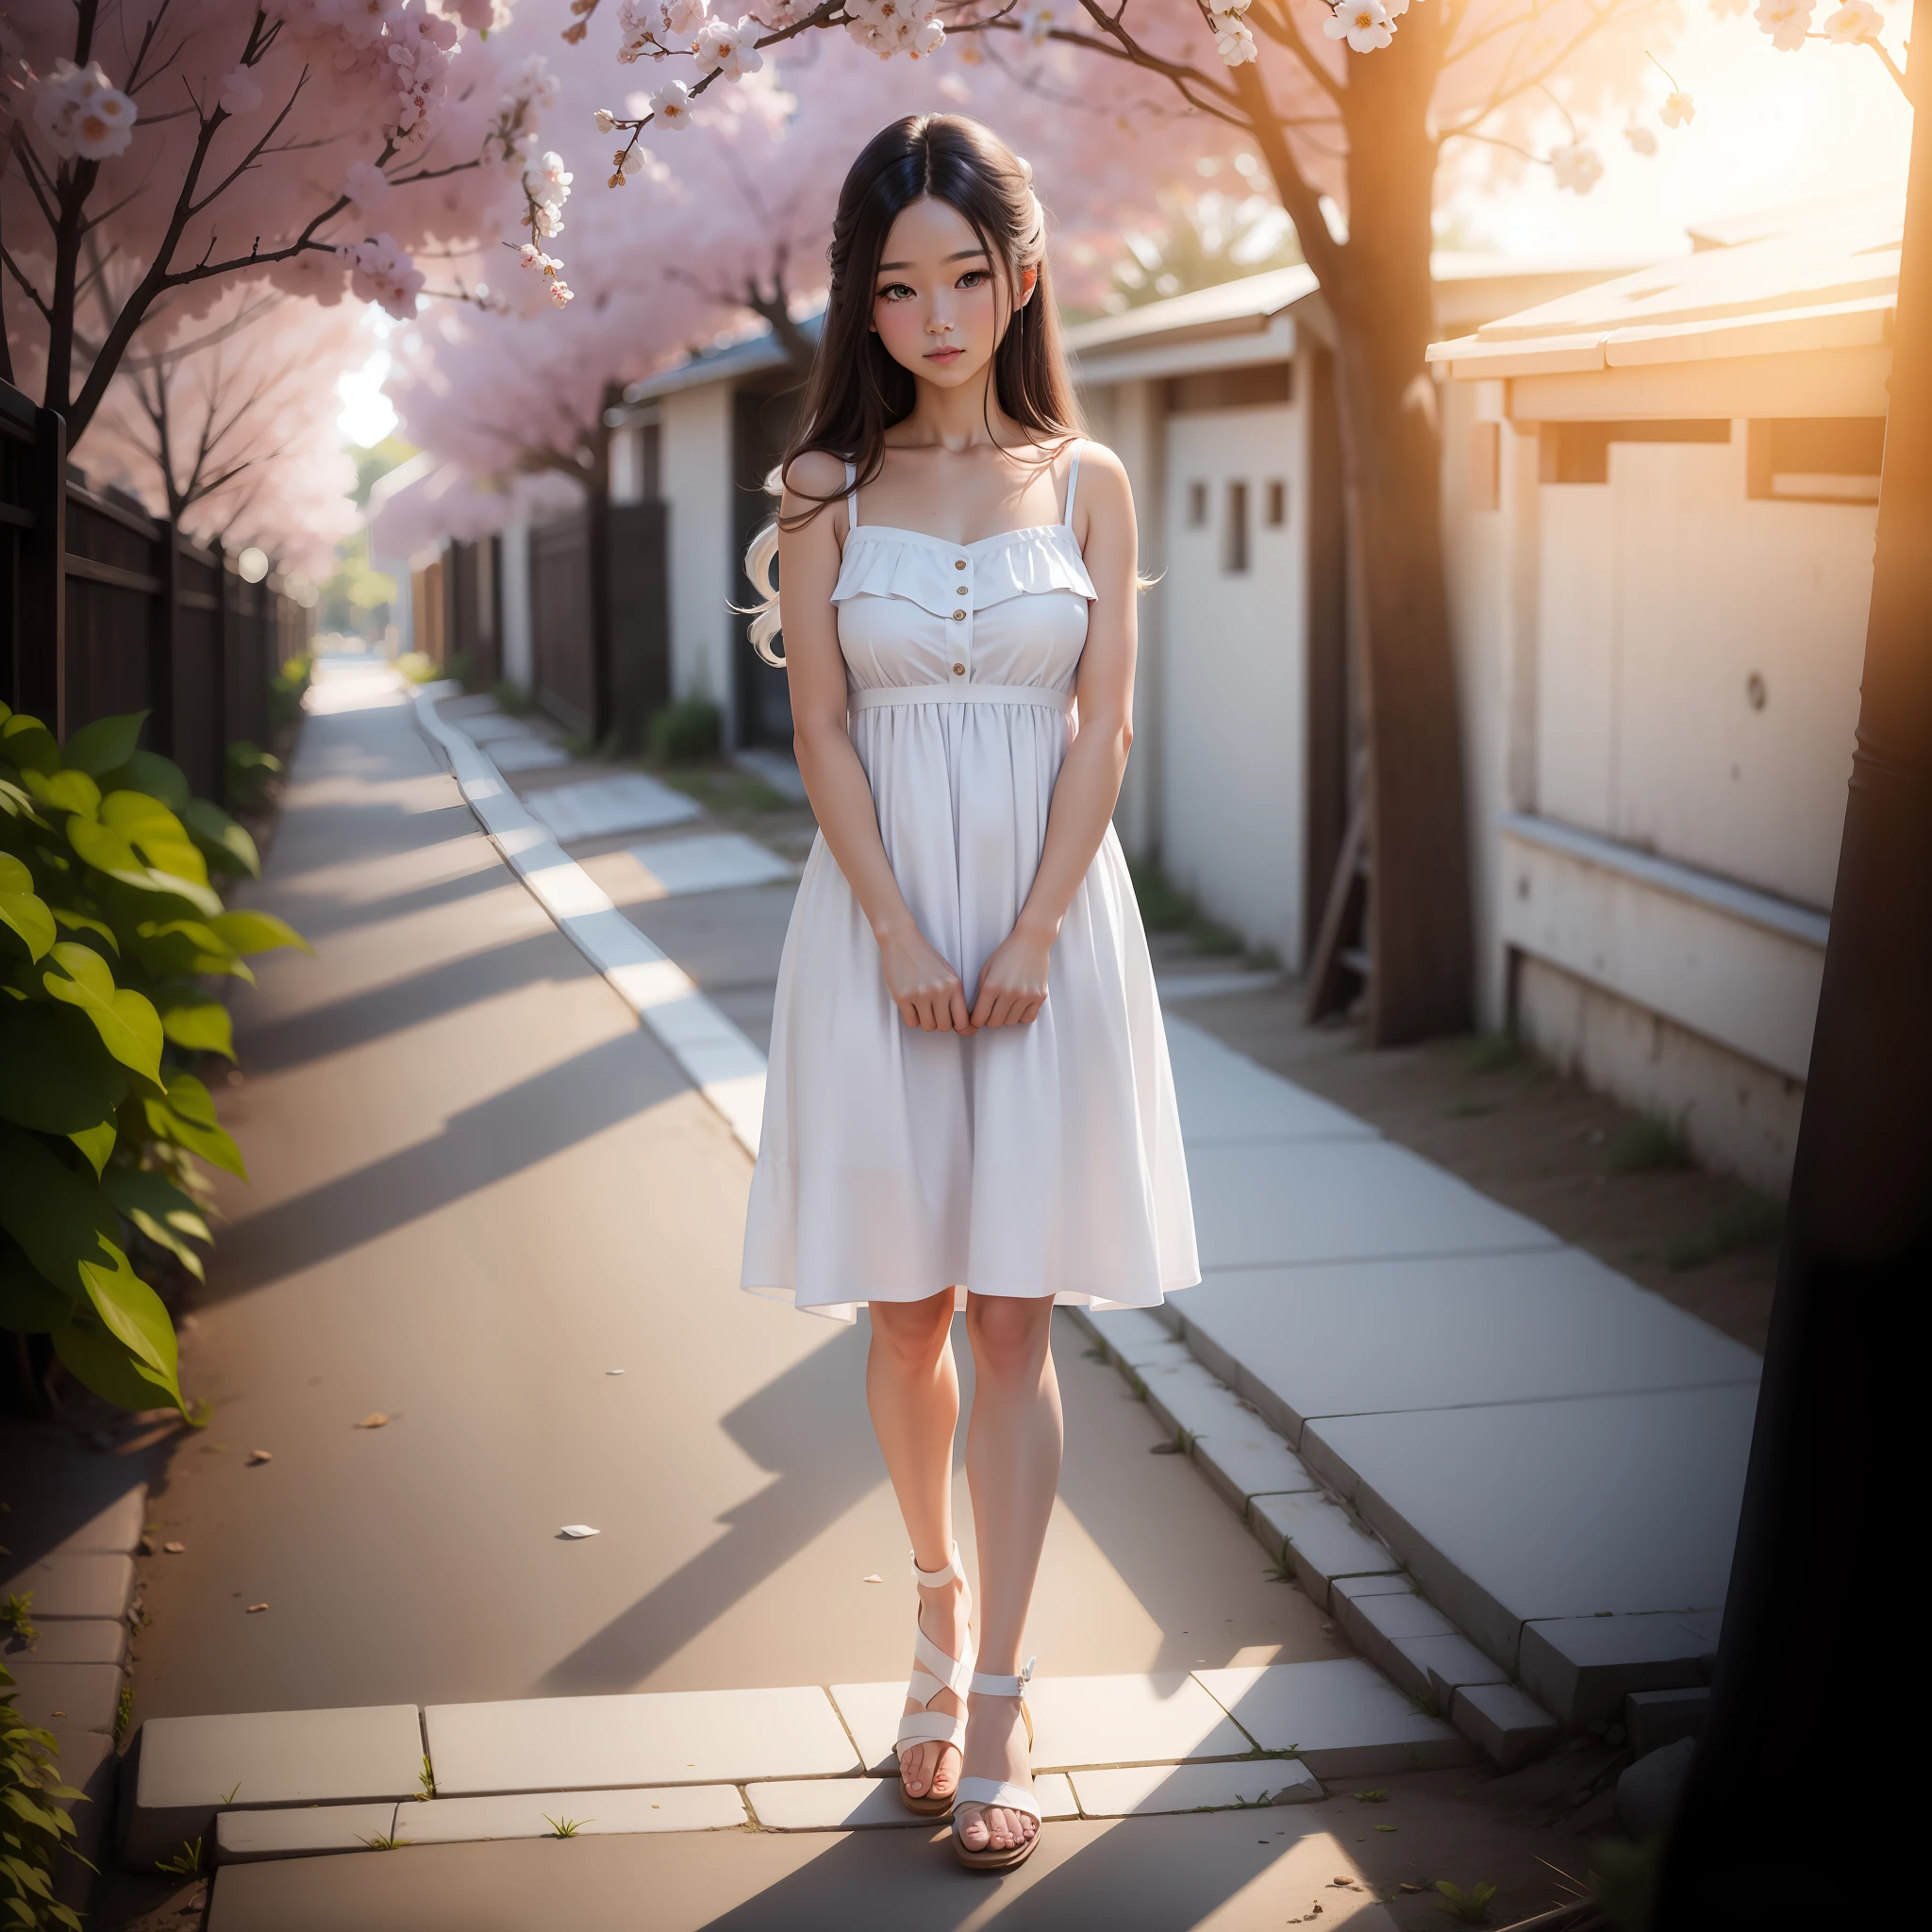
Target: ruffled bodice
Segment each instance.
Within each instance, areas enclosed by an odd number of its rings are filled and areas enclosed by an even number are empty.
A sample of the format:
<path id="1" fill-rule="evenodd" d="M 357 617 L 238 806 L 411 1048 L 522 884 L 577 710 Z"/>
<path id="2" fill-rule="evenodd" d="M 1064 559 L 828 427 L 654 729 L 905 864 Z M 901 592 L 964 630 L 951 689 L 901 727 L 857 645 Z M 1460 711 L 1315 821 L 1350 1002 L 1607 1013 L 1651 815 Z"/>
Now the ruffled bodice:
<path id="1" fill-rule="evenodd" d="M 895 686 L 1036 686 L 1070 693 L 1086 639 L 1090 603 L 1095 592 L 1071 526 L 1063 523 L 1006 532 L 964 545 L 891 525 L 862 524 L 849 532 L 833 599 L 850 684 L 856 691 Z"/>

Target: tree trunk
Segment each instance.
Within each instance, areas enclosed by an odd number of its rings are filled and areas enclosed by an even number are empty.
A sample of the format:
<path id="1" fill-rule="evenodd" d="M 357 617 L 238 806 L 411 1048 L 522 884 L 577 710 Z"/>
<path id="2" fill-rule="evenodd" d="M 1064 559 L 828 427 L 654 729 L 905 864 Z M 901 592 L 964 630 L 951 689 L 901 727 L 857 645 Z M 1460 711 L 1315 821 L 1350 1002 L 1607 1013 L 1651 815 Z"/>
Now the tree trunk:
<path id="1" fill-rule="evenodd" d="M 1679 1824 L 1666 1850 L 1655 1923 L 1658 1932 L 1751 1932 L 1784 1924 L 1844 1885 L 1846 1847 L 1869 1838 L 1874 1795 L 1911 1790 L 1917 1730 L 1885 1682 L 1906 1665 L 1884 1642 L 1877 1603 L 1854 1581 L 1859 1557 L 1890 1544 L 1922 1508 L 1915 1469 L 1923 1375 L 1909 1335 L 1932 1274 L 1932 126 L 1924 78 L 1932 37 L 1932 0 L 1917 0 L 1911 72 L 1919 93 L 1902 254 L 1861 703 L 1820 1002 L 1762 1382 L 1714 1680 L 1711 1730 L 1698 1752 Z"/>
<path id="2" fill-rule="evenodd" d="M 1369 759 L 1370 849 L 1368 1035 L 1374 1045 L 1391 1045 L 1468 1027 L 1472 1018 L 1473 948 L 1460 724 L 1443 573 L 1440 491 L 1441 438 L 1436 390 L 1424 358 L 1434 324 L 1430 266 L 1436 144 L 1428 132 L 1428 102 L 1439 64 L 1431 11 L 1412 8 L 1393 46 L 1350 61 L 1346 100 L 1350 239 L 1322 280 L 1336 325 L 1334 351 L 1351 557 L 1350 593 L 1360 657 Z"/>

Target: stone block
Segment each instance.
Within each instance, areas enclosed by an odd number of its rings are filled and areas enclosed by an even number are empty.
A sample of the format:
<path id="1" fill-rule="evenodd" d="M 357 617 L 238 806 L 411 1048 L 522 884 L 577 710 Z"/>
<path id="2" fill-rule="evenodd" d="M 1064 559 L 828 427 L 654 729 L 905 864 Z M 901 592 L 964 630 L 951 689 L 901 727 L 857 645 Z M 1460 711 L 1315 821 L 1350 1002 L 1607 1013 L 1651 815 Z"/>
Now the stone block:
<path id="1" fill-rule="evenodd" d="M 765 846 L 739 832 L 723 832 L 679 837 L 631 848 L 630 856 L 646 874 L 648 896 L 655 898 L 741 889 L 793 878 L 794 867 Z"/>
<path id="2" fill-rule="evenodd" d="M 684 823 L 702 816 L 702 808 L 694 800 L 649 776 L 636 774 L 564 785 L 533 794 L 524 803 L 561 843 Z"/>
<path id="3" fill-rule="evenodd" d="M 1700 1741 L 1708 1726 L 1711 1707 L 1711 1691 L 1706 1687 L 1633 1692 L 1624 1700 L 1624 1723 L 1631 1750 L 1638 1758 L 1684 1739 Z"/>
<path id="4" fill-rule="evenodd" d="M 109 1552 L 71 1551 L 60 1547 L 0 1581 L 0 1597 L 31 1592 L 31 1618 L 37 1625 L 50 1619 L 123 1620 L 131 1601 L 135 1581 L 135 1565 L 128 1555 Z"/>
<path id="5" fill-rule="evenodd" d="M 1681 1801 L 1697 1748 L 1694 1740 L 1687 1736 L 1637 1760 L 1622 1772 L 1616 1788 L 1615 1806 L 1619 1821 L 1634 1839 L 1641 1840 L 1660 1837 L 1668 1827 Z"/>
<path id="6" fill-rule="evenodd" d="M 412 1796 L 419 1790 L 424 1748 L 416 1706 L 394 1706 L 152 1719 L 141 1725 L 133 1790 L 123 1815 L 123 1857 L 141 1868 L 175 1851 L 183 1840 L 212 1835 L 215 1813 L 224 1808 L 378 1802 Z"/>
<path id="7" fill-rule="evenodd" d="M 62 1551 L 132 1555 L 140 1548 L 146 1523 L 147 1485 L 136 1482 L 76 1528 L 61 1537 L 58 1547 Z"/>
<path id="8" fill-rule="evenodd" d="M 43 1660 L 37 1655 L 7 1658 L 7 1668 L 16 1680 L 15 1707 L 27 1724 L 56 1731 L 113 1733 L 117 1704 L 124 1678 L 119 1663 L 65 1663 Z"/>
<path id="9" fill-rule="evenodd" d="M 1239 1512 L 1246 1512 L 1248 1499 L 1257 1495 L 1319 1491 L 1322 1485 L 1284 1441 L 1260 1416 L 1238 1404 L 1195 1444 L 1194 1460 L 1219 1493 Z"/>
<path id="10" fill-rule="evenodd" d="M 397 1807 L 396 1834 L 411 1845 L 558 1837 L 558 1824 L 575 1824 L 574 1837 L 740 1828 L 749 1822 L 743 1799 L 732 1784 L 674 1787 L 608 1789 L 437 1799 Z"/>
<path id="11" fill-rule="evenodd" d="M 1246 1761 L 1084 1770 L 1070 1774 L 1082 1814 L 1090 1818 L 1141 1816 L 1313 1802 L 1326 1796 L 1321 1781 L 1306 1764 L 1292 1759 L 1257 1759 Z"/>
<path id="12" fill-rule="evenodd" d="M 1242 1757 L 1251 1747 L 1249 1740 L 1197 1681 L 1184 1673 L 1036 1678 L 1026 1692 L 1035 1723 L 1035 1769 L 1068 1769 L 1083 1766 L 1112 1766 Z"/>
<path id="13" fill-rule="evenodd" d="M 1124 1309 L 1095 1313 L 1080 1310 L 1082 1324 L 1113 1360 L 1132 1368 L 1147 1364 L 1164 1364 L 1189 1359 L 1185 1344 L 1179 1341 L 1174 1328 L 1150 1310 Z"/>
<path id="14" fill-rule="evenodd" d="M 1385 1673 L 1407 1694 L 1432 1697 L 1426 1669 L 1406 1657 L 1399 1648 L 1399 1640 L 1455 1636 L 1454 1625 L 1433 1606 L 1415 1593 L 1350 1598 L 1332 1592 L 1330 1608 L 1341 1629 L 1355 1648 Z"/>
<path id="15" fill-rule="evenodd" d="M 858 1750 L 863 1772 L 876 1776 L 891 1774 L 896 1771 L 895 1740 L 906 1699 L 906 1680 L 862 1684 L 834 1684 L 829 1693 Z"/>
<path id="16" fill-rule="evenodd" d="M 799 1780 L 750 1784 L 745 1793 L 760 1828 L 784 1832 L 839 1831 L 898 1826 L 922 1826 L 930 1831 L 941 1828 L 944 1822 L 909 1813 L 899 1799 L 896 1778 Z M 1035 1779 L 1035 1794 L 1045 1821 L 1077 1817 L 1080 1812 L 1066 1775 L 1043 1774 Z"/>
<path id="17" fill-rule="evenodd" d="M 1557 1721 L 1517 1686 L 1504 1682 L 1466 1686 L 1457 1690 L 1449 1709 L 1453 1722 L 1484 1754 L 1504 1770 L 1511 1770 L 1546 1753 L 1557 1741 L 1561 1732 Z"/>
<path id="18" fill-rule="evenodd" d="M 438 1791 L 445 1796 L 678 1784 L 742 1783 L 753 1779 L 847 1775 L 861 1770 L 834 1707 L 822 1689 L 807 1687 L 570 1697 L 429 1707 L 425 1715 Z"/>
<path id="19" fill-rule="evenodd" d="M 215 1823 L 215 1857 L 222 1864 L 288 1858 L 373 1849 L 372 1840 L 389 1838 L 396 1831 L 396 1816 L 402 1806 L 391 1801 L 365 1805 L 317 1806 L 279 1809 L 241 1809 L 220 1812 Z"/>
<path id="20" fill-rule="evenodd" d="M 1351 1658 L 1291 1664 L 1196 1670 L 1194 1676 L 1263 1751 L 1291 1753 L 1322 1778 L 1437 1767 L 1465 1761 L 1469 1747 L 1449 1724 L 1422 1711 L 1365 1660 Z"/>
<path id="21" fill-rule="evenodd" d="M 1407 1688 L 1410 1672 L 1420 1675 L 1424 1683 L 1417 1694 L 1425 1695 L 1440 1712 L 1449 1710 L 1457 1690 L 1467 1685 L 1507 1684 L 1508 1674 L 1459 1633 L 1399 1639 L 1393 1646 L 1405 1669 L 1391 1674 Z"/>
<path id="22" fill-rule="evenodd" d="M 1389 1551 L 1361 1531 L 1339 1506 L 1318 1492 L 1254 1496 L 1248 1503 L 1249 1527 L 1272 1556 L 1281 1558 L 1285 1546 L 1297 1582 L 1319 1606 L 1330 1607 L 1332 1586 L 1341 1577 L 1399 1572 L 1402 1566 Z"/>
<path id="23" fill-rule="evenodd" d="M 101 1733 L 57 1730 L 61 1781 L 84 1792 L 83 1800 L 68 1802 L 67 1808 L 75 1825 L 74 1848 L 80 1856 L 60 1860 L 56 1872 L 56 1894 L 59 1901 L 80 1912 L 86 1909 L 98 1874 L 88 1867 L 101 1865 L 114 1810 L 115 1787 L 120 1761 L 112 1737 Z"/>
<path id="24" fill-rule="evenodd" d="M 1715 1653 L 1720 1612 L 1697 1614 L 1577 1617 L 1534 1621 L 1524 1624 L 1518 1650 L 1518 1675 L 1524 1686 L 1571 1727 L 1616 1720 L 1624 1698 L 1636 1690 L 1691 1689 L 1706 1681 Z"/>
<path id="25" fill-rule="evenodd" d="M 1182 1357 L 1165 1363 L 1151 1363 L 1137 1369 L 1150 1411 L 1169 1434 L 1185 1429 L 1191 1437 L 1204 1438 L 1216 1432 L 1229 1432 L 1252 1418 L 1241 1407 L 1239 1398 L 1187 1352 L 1185 1343 L 1176 1342 Z"/>
<path id="26" fill-rule="evenodd" d="M 75 1664 L 82 1663 L 124 1663 L 127 1655 L 128 1628 L 125 1619 L 88 1618 L 51 1620 L 40 1627 L 36 1641 L 30 1646 L 10 1636 L 0 1647 L 0 1662 L 15 1673 L 22 1662 Z"/>

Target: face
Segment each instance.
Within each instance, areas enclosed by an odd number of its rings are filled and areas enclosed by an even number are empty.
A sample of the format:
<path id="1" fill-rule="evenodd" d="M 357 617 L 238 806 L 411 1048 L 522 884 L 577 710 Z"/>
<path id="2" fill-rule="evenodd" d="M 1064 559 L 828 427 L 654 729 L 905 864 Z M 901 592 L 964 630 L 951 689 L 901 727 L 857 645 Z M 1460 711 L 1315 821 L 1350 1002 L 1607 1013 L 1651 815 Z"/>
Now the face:
<path id="1" fill-rule="evenodd" d="M 943 388 L 963 387 L 987 368 L 1014 310 L 1029 300 L 1038 275 L 1034 269 L 1024 270 L 1018 289 L 1007 290 L 1004 263 L 995 262 L 964 217 L 944 202 L 929 197 L 909 204 L 896 218 L 888 234 L 874 285 L 873 325 L 891 358 L 917 376 Z"/>

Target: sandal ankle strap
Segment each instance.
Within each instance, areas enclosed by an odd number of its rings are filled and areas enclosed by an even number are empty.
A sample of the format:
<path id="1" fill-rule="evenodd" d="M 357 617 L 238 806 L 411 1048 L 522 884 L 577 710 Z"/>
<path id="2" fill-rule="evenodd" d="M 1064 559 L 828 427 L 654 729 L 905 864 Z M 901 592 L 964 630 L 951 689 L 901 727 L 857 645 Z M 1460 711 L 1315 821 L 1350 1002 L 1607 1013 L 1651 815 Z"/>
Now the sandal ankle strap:
<path id="1" fill-rule="evenodd" d="M 1029 1657 L 1017 1676 L 1005 1676 L 973 1672 L 970 1689 L 973 1693 L 1007 1697 L 1024 1697 L 1024 1689 L 1034 1673 L 1037 1657 Z"/>
<path id="2" fill-rule="evenodd" d="M 916 1553 L 911 1553 L 911 1568 L 917 1583 L 924 1588 L 937 1588 L 962 1577 L 958 1546 L 956 1542 L 950 1546 L 949 1560 L 941 1570 L 928 1573 L 920 1569 L 916 1560 Z"/>

